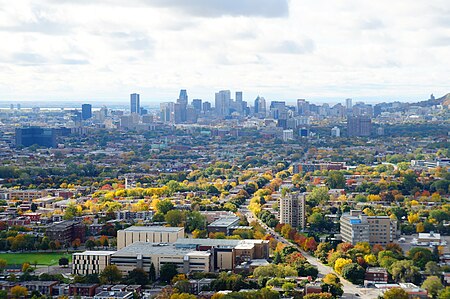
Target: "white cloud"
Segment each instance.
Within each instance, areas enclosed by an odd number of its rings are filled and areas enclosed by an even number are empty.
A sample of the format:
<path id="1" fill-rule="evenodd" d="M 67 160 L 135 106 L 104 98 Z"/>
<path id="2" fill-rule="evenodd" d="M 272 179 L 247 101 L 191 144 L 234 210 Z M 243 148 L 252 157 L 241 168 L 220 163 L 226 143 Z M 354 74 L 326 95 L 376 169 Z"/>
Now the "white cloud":
<path id="1" fill-rule="evenodd" d="M 185 0 L 79 1 L 41 0 L 37 6 L 32 0 L 15 1 L 0 0 L 0 100 L 104 98 L 114 100 L 127 99 L 129 92 L 140 91 L 144 102 L 176 99 L 179 88 L 187 88 L 191 98 L 212 99 L 215 89 L 243 90 L 249 101 L 259 94 L 269 99 L 284 99 L 307 98 L 319 99 L 348 97 L 394 99 L 410 97 L 416 99 L 432 93 L 439 95 L 450 91 L 448 80 L 450 76 L 450 23 L 448 19 L 450 4 L 444 0 L 357 1 L 297 0 L 286 1 L 272 0 Z"/>

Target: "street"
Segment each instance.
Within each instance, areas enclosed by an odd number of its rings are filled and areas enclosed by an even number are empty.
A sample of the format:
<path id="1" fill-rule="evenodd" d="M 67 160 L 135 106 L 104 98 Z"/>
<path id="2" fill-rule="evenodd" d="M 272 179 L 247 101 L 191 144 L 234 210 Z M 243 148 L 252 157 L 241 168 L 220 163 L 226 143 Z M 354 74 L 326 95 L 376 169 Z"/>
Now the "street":
<path id="1" fill-rule="evenodd" d="M 248 210 L 248 202 L 247 200 L 244 207 L 238 210 L 246 217 L 248 222 L 256 221 L 268 232 L 278 241 L 290 246 L 294 246 L 300 251 L 310 264 L 316 266 L 319 272 L 319 277 L 323 277 L 328 274 L 332 273 L 337 275 L 334 270 L 330 267 L 322 264 L 319 260 L 310 254 L 304 251 L 295 244 L 286 239 L 269 227 L 259 219 L 254 216 L 252 212 Z M 344 293 L 342 298 L 357 298 L 372 299 L 376 299 L 380 293 L 378 289 L 370 288 L 359 287 L 346 280 L 338 275 L 343 285 L 343 289 Z"/>

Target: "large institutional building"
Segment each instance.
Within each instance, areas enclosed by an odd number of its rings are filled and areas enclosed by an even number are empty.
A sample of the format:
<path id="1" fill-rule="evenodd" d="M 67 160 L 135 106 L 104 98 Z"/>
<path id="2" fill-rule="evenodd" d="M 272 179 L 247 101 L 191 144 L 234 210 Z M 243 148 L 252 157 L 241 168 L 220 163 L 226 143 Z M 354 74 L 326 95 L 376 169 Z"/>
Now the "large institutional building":
<path id="1" fill-rule="evenodd" d="M 340 230 L 342 241 L 350 243 L 354 245 L 359 242 L 368 242 L 372 245 L 377 244 L 385 245 L 394 241 L 397 231 L 397 221 L 393 220 L 388 216 L 368 216 L 360 211 L 353 210 L 348 214 L 341 215 L 340 224 Z"/>
<path id="2" fill-rule="evenodd" d="M 184 238 L 184 227 L 174 227 L 152 226 L 133 226 L 123 230 L 119 230 L 117 234 L 117 247 L 119 250 L 136 242 L 163 243 L 173 243 L 179 238 Z"/>
<path id="3" fill-rule="evenodd" d="M 290 224 L 292 227 L 304 229 L 305 227 L 305 205 L 306 193 L 289 193 L 285 196 L 280 198 L 279 203 L 279 207 L 280 215 L 279 213 L 280 223 L 285 224 Z"/>
<path id="4" fill-rule="evenodd" d="M 266 262 L 269 257 L 269 241 L 265 240 L 204 239 L 196 239 L 184 238 L 184 228 L 162 227 L 136 227 L 118 231 L 118 251 L 88 251 L 73 254 L 73 264 L 72 273 L 77 275 L 98 274 L 108 265 L 116 265 L 124 275 L 136 268 L 140 268 L 148 272 L 153 263 L 158 277 L 161 266 L 168 263 L 175 264 L 180 273 L 203 272 L 213 272 L 217 270 L 234 270 L 240 267 L 254 263 Z"/>

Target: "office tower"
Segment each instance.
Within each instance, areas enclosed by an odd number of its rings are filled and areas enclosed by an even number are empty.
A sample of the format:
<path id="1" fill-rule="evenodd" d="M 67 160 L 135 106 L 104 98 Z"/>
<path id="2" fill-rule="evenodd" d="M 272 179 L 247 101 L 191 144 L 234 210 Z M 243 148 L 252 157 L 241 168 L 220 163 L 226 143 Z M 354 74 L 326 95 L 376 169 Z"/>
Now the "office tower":
<path id="1" fill-rule="evenodd" d="M 37 145 L 45 147 L 56 147 L 57 145 L 56 141 L 57 131 L 58 130 L 50 128 L 32 127 L 27 128 L 16 128 L 15 133 L 16 146 L 21 146 L 28 147 L 36 144 Z"/>
<path id="2" fill-rule="evenodd" d="M 20 110 L 21 110 L 21 104 L 19 102 L 17 105 L 17 109 Z"/>
<path id="3" fill-rule="evenodd" d="M 160 116 L 160 120 L 163 122 L 169 122 L 173 121 L 174 103 L 172 102 L 168 102 L 164 103 L 161 103 L 160 105 L 160 109 L 161 113 Z"/>
<path id="4" fill-rule="evenodd" d="M 179 103 L 175 103 L 174 106 L 174 123 L 179 124 L 183 122 L 183 105 Z"/>
<path id="5" fill-rule="evenodd" d="M 177 100 L 177 104 L 179 104 L 179 107 L 176 108 L 176 110 L 179 114 L 180 115 L 175 117 L 176 121 L 176 123 L 181 123 L 186 121 L 186 117 L 187 110 L 186 112 L 188 101 L 188 97 L 187 92 L 185 89 L 181 89 L 183 90 L 180 90 L 179 98 Z M 181 122 L 177 122 L 177 117 L 179 117 L 179 121 Z"/>
<path id="6" fill-rule="evenodd" d="M 290 224 L 294 228 L 299 228 L 303 230 L 305 227 L 305 205 L 306 193 L 301 193 L 295 192 L 297 193 L 289 193 L 279 199 L 279 207 L 280 211 L 279 216 L 281 224 Z"/>
<path id="7" fill-rule="evenodd" d="M 198 114 L 196 110 L 193 105 L 188 105 L 186 111 L 186 122 L 191 124 L 196 123 L 197 123 Z"/>
<path id="8" fill-rule="evenodd" d="M 340 130 L 339 128 L 335 126 L 335 128 L 334 126 L 331 130 L 331 136 L 334 137 L 340 137 Z"/>
<path id="9" fill-rule="evenodd" d="M 212 107 L 210 102 L 205 102 L 202 104 L 202 108 L 203 112 L 207 112 L 212 110 Z"/>
<path id="10" fill-rule="evenodd" d="M 231 98 L 231 94 L 229 90 L 222 90 L 215 94 L 215 106 L 216 114 L 219 116 L 227 116 L 230 114 Z"/>
<path id="11" fill-rule="evenodd" d="M 244 109 L 243 102 L 243 95 L 242 91 L 238 91 L 235 93 L 236 109 L 238 113 L 243 114 Z"/>
<path id="12" fill-rule="evenodd" d="M 10 104 L 10 110 L 14 110 L 14 104 Z"/>
<path id="13" fill-rule="evenodd" d="M 259 96 L 255 99 L 254 104 L 254 111 L 255 115 L 265 117 L 266 115 L 266 101 L 264 97 L 261 97 Z"/>
<path id="14" fill-rule="evenodd" d="M 198 113 L 200 113 L 202 110 L 202 100 L 200 99 L 193 99 L 192 104 L 192 105 L 197 112 Z"/>
<path id="15" fill-rule="evenodd" d="M 178 100 L 178 103 L 182 104 L 187 106 L 188 102 L 188 98 L 187 91 L 185 89 L 181 89 L 180 92 Z"/>
<path id="16" fill-rule="evenodd" d="M 353 210 L 343 215 L 340 220 L 340 230 L 342 241 L 350 243 L 354 245 L 359 242 L 368 242 L 372 245 L 377 244 L 385 245 L 393 241 L 397 233 L 397 223 L 395 220 L 391 220 L 389 216 L 368 216 L 360 211 Z"/>
<path id="17" fill-rule="evenodd" d="M 270 109 L 271 117 L 275 119 L 287 119 L 286 109 L 285 102 L 283 101 L 272 101 L 271 104 Z"/>
<path id="18" fill-rule="evenodd" d="M 346 101 L 346 109 L 348 110 L 352 109 L 353 105 L 352 104 L 352 100 L 351 98 L 347 98 Z"/>
<path id="19" fill-rule="evenodd" d="M 90 104 L 82 104 L 82 120 L 86 120 L 92 118 L 92 105 Z"/>
<path id="20" fill-rule="evenodd" d="M 371 120 L 369 117 L 363 116 L 356 116 L 350 117 L 350 115 L 347 119 L 347 133 L 349 137 L 367 137 L 371 135 Z"/>
<path id="21" fill-rule="evenodd" d="M 130 95 L 130 109 L 131 113 L 140 113 L 140 95 L 135 93 L 134 93 Z"/>
<path id="22" fill-rule="evenodd" d="M 298 99 L 297 102 L 297 111 L 298 115 L 309 115 L 310 113 L 310 103 L 304 99 Z"/>

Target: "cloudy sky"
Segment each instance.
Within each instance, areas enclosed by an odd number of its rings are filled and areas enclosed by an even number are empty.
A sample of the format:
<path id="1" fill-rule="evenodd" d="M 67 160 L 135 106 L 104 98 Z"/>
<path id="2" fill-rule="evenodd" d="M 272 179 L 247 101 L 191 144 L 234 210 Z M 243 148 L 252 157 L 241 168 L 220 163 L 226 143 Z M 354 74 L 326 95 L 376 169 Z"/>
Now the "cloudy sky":
<path id="1" fill-rule="evenodd" d="M 186 88 L 190 97 L 211 100 L 215 91 L 223 89 L 243 90 L 245 100 L 252 100 L 259 94 L 271 100 L 290 100 L 304 98 L 319 102 L 349 98 L 367 100 L 412 100 L 428 98 L 430 93 L 440 96 L 450 92 L 450 2 L 446 0 L 345 0 L 339 1 L 319 0 L 80 0 L 0 0 L 0 100 L 95 100 L 126 101 L 131 92 L 141 93 L 143 102 L 175 100 L 180 88 Z"/>

